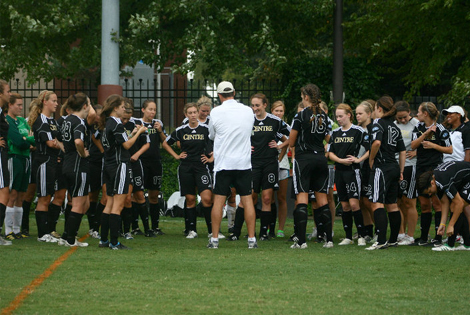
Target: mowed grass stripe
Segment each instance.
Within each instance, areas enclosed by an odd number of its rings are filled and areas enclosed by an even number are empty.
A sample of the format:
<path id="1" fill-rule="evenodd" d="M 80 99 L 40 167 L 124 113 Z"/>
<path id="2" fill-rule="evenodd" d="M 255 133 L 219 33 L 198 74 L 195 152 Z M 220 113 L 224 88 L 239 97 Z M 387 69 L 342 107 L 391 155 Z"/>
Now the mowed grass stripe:
<path id="1" fill-rule="evenodd" d="M 56 260 L 40 275 L 36 278 L 18 294 L 15 298 L 6 308 L 2 309 L 1 315 L 7 315 L 11 314 L 20 307 L 22 303 L 27 297 L 51 275 L 66 259 L 76 251 L 78 247 L 71 247 L 66 253 L 61 256 Z M 84 236 L 78 241 L 83 241 L 88 238 L 88 234 Z"/>

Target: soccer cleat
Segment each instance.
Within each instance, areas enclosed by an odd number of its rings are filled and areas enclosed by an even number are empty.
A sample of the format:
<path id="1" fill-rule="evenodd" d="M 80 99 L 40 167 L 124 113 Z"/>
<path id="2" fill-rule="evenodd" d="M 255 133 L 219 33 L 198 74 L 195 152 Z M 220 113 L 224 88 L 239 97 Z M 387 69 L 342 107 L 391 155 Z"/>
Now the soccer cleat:
<path id="1" fill-rule="evenodd" d="M 295 233 L 291 235 L 288 241 L 293 242 L 298 242 L 299 240 Z"/>
<path id="2" fill-rule="evenodd" d="M 100 240 L 99 243 L 99 247 L 102 248 L 108 248 L 110 244 L 109 240 L 105 241 L 104 242 Z"/>
<path id="3" fill-rule="evenodd" d="M 439 246 L 436 246 L 432 248 L 432 251 L 453 251 L 457 249 L 452 247 L 451 247 L 446 243 Z"/>
<path id="4" fill-rule="evenodd" d="M 213 241 L 210 239 L 208 244 L 207 247 L 207 248 L 214 249 L 218 249 L 219 243 L 218 241 Z"/>
<path id="5" fill-rule="evenodd" d="M 429 246 L 433 245 L 431 246 L 438 246 L 442 245 L 442 241 L 440 240 L 432 239 L 430 242 L 431 245 Z"/>
<path id="6" fill-rule="evenodd" d="M 226 237 L 219 231 L 218 235 L 218 239 L 225 239 Z"/>
<path id="7" fill-rule="evenodd" d="M 19 239 L 27 238 L 28 236 L 23 234 L 22 232 L 19 232 L 15 234 L 15 236 L 18 240 Z"/>
<path id="8" fill-rule="evenodd" d="M 124 238 L 127 240 L 132 240 L 134 239 L 131 233 L 129 232 L 128 232 L 124 234 L 123 237 Z"/>
<path id="9" fill-rule="evenodd" d="M 57 243 L 58 243 L 59 246 L 63 246 L 67 244 L 68 243 L 65 239 L 61 238 L 60 238 Z"/>
<path id="10" fill-rule="evenodd" d="M 3 239 L 0 235 L 0 246 L 8 246 L 12 245 L 12 242 L 8 240 Z"/>
<path id="11" fill-rule="evenodd" d="M 256 240 L 252 241 L 249 240 L 248 243 L 248 249 L 251 249 L 258 248 L 258 246 Z"/>
<path id="12" fill-rule="evenodd" d="M 357 232 L 353 234 L 355 235 L 352 236 L 352 240 L 355 240 L 359 238 L 359 236 Z"/>
<path id="13" fill-rule="evenodd" d="M 191 230 L 186 237 L 188 239 L 193 239 L 198 237 L 198 234 L 194 231 Z"/>
<path id="14" fill-rule="evenodd" d="M 233 234 L 231 234 L 225 239 L 228 241 L 235 241 L 239 240 L 239 237 L 236 235 L 232 233 Z"/>
<path id="15" fill-rule="evenodd" d="M 83 242 L 81 242 L 77 240 L 75 240 L 75 245 L 78 247 L 88 247 L 89 245 L 89 243 Z"/>
<path id="16" fill-rule="evenodd" d="M 21 234 L 25 236 L 23 237 L 29 237 L 30 235 L 29 231 L 25 230 L 24 230 L 20 232 L 22 233 Z"/>
<path id="17" fill-rule="evenodd" d="M 90 236 L 95 239 L 100 239 L 100 236 L 98 231 L 90 230 L 89 233 Z M 126 233 L 129 234 L 131 233 Z"/>
<path id="18" fill-rule="evenodd" d="M 387 247 L 398 247 L 398 242 L 391 243 L 387 242 Z"/>
<path id="19" fill-rule="evenodd" d="M 398 242 L 399 247 L 400 246 L 405 245 L 410 245 L 414 243 L 414 238 L 407 235 L 404 239 Z"/>
<path id="20" fill-rule="evenodd" d="M 285 236 L 284 232 L 282 230 L 278 230 L 277 235 L 278 238 L 284 238 Z"/>
<path id="21" fill-rule="evenodd" d="M 133 235 L 144 235 L 144 234 L 138 227 L 136 230 L 135 228 L 132 232 Z"/>
<path id="22" fill-rule="evenodd" d="M 58 239 L 54 237 L 49 234 L 47 234 L 43 235 L 40 239 L 38 236 L 38 241 L 40 242 L 57 243 L 58 241 Z"/>
<path id="23" fill-rule="evenodd" d="M 312 233 L 307 235 L 308 240 L 310 240 L 314 239 L 318 235 L 316 227 L 314 227 L 312 231 Z"/>
<path id="24" fill-rule="evenodd" d="M 404 233 L 400 234 L 398 234 L 397 240 L 398 242 L 406 238 L 408 236 Z"/>
<path id="25" fill-rule="evenodd" d="M 112 250 L 130 250 L 130 248 L 126 246 L 119 242 L 115 245 L 109 244 L 109 248 Z"/>
<path id="26" fill-rule="evenodd" d="M 367 234 L 364 238 L 367 244 L 368 243 L 372 240 L 372 237 L 368 235 Z"/>
<path id="27" fill-rule="evenodd" d="M 376 241 L 377 243 L 378 236 L 376 233 L 371 240 L 368 242 L 374 244 Z"/>
<path id="28" fill-rule="evenodd" d="M 61 236 L 58 232 L 54 231 L 53 231 L 49 234 L 53 237 L 59 239 Z"/>
<path id="29" fill-rule="evenodd" d="M 262 241 L 269 241 L 270 239 L 269 235 L 263 235 L 261 236 L 260 236 L 259 240 Z"/>
<path id="30" fill-rule="evenodd" d="M 463 244 L 460 245 L 454 248 L 455 251 L 470 251 L 470 246 L 467 246 Z M 434 251 L 434 248 L 433 249 Z"/>
<path id="31" fill-rule="evenodd" d="M 346 238 L 342 240 L 338 245 L 349 245 L 354 244 L 354 241 L 350 239 Z"/>
<path id="32" fill-rule="evenodd" d="M 161 229 L 157 228 L 156 228 L 152 230 L 154 231 L 156 235 L 165 235 L 164 231 L 163 233 Z"/>
<path id="33" fill-rule="evenodd" d="M 388 248 L 388 244 L 387 243 L 381 244 L 380 244 L 377 242 L 374 243 L 374 244 L 369 247 L 365 248 L 365 250 L 373 250 L 384 249 Z"/>
<path id="34" fill-rule="evenodd" d="M 146 236 L 144 237 L 156 237 L 157 235 L 153 230 L 149 229 L 150 230 L 146 231 L 144 235 Z"/>
<path id="35" fill-rule="evenodd" d="M 323 245 L 323 248 L 332 248 L 334 247 L 334 243 L 331 241 L 327 242 Z"/>
<path id="36" fill-rule="evenodd" d="M 454 242 L 460 242 L 458 243 L 464 244 L 464 241 L 462 236 L 458 235 L 456 238 L 456 241 Z"/>
<path id="37" fill-rule="evenodd" d="M 292 249 L 304 249 L 308 248 L 308 247 L 307 243 L 303 243 L 302 245 L 297 244 L 299 243 L 295 243 L 289 247 Z"/>
<path id="38" fill-rule="evenodd" d="M 5 236 L 6 239 L 11 241 L 17 239 L 18 239 L 13 232 L 10 233 Z"/>
<path id="39" fill-rule="evenodd" d="M 366 246 L 366 242 L 365 238 L 361 237 L 359 237 L 357 242 L 358 246 Z"/>

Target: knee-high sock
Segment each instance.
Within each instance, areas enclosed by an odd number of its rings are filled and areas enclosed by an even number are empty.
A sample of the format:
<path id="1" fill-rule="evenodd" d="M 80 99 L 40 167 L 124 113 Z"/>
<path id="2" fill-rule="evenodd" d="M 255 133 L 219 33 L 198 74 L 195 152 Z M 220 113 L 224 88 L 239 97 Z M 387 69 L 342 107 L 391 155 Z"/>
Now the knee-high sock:
<path id="1" fill-rule="evenodd" d="M 22 220 L 23 214 L 23 208 L 21 207 L 16 206 L 14 207 L 13 226 L 13 233 L 17 234 L 20 233 L 21 229 Z"/>
<path id="2" fill-rule="evenodd" d="M 94 224 L 94 228 L 92 228 L 96 231 L 100 231 L 99 230 L 102 220 L 102 218 L 101 218 L 104 208 L 105 210 L 105 205 L 103 205 L 100 201 L 97 205 L 96 210 L 95 220 Z"/>
<path id="3" fill-rule="evenodd" d="M 388 222 L 387 214 L 384 208 L 379 208 L 374 211 L 374 219 L 376 227 L 378 238 L 377 240 L 379 244 L 385 244 L 386 242 L 386 238 Z"/>
<path id="4" fill-rule="evenodd" d="M 48 209 L 48 225 L 49 229 L 48 233 L 55 231 L 56 231 L 56 226 L 60 215 L 61 207 L 52 203 L 50 203 Z"/>
<path id="5" fill-rule="evenodd" d="M 184 232 L 185 234 L 189 233 L 190 229 L 189 228 L 189 219 L 187 207 L 185 206 L 183 210 L 183 217 L 185 226 L 185 230 Z"/>
<path id="6" fill-rule="evenodd" d="M 211 215 L 212 207 L 213 206 L 206 207 L 202 206 L 202 209 L 204 216 L 208 231 L 209 234 L 212 233 Z"/>
<path id="7" fill-rule="evenodd" d="M 38 238 L 40 238 L 46 234 L 50 233 L 49 232 L 48 223 L 48 213 L 45 211 L 35 211 L 36 220 L 38 233 Z"/>
<path id="8" fill-rule="evenodd" d="M 140 218 L 141 218 L 143 225 L 145 233 L 147 233 L 150 228 L 149 225 L 149 216 L 147 208 L 146 203 L 139 204 L 135 203 L 133 203 L 133 206 L 139 209 Z"/>
<path id="9" fill-rule="evenodd" d="M 267 235 L 268 226 L 269 226 L 271 219 L 271 213 L 266 211 L 261 211 L 260 216 L 260 237 Z"/>
<path id="10" fill-rule="evenodd" d="M 66 223 L 67 221 L 72 209 L 72 204 L 70 204 L 68 203 L 65 208 L 64 213 L 64 217 Z"/>
<path id="11" fill-rule="evenodd" d="M 24 232 L 28 232 L 29 234 L 29 217 L 31 205 L 31 202 L 23 201 L 22 208 L 23 206 L 23 213 L 21 230 Z"/>
<path id="12" fill-rule="evenodd" d="M 152 223 L 152 229 L 155 230 L 159 228 L 159 227 L 160 207 L 158 203 L 152 204 L 154 203 L 149 203 L 149 210 Z"/>
<path id="13" fill-rule="evenodd" d="M 366 236 L 365 230 L 364 228 L 363 215 L 361 210 L 356 210 L 358 211 L 352 211 L 352 216 L 353 214 L 355 224 L 358 231 L 358 233 L 359 237 L 363 237 Z"/>
<path id="14" fill-rule="evenodd" d="M 278 212 L 277 205 L 274 201 L 274 203 L 271 203 L 271 217 L 269 227 L 269 234 L 272 236 L 274 236 L 276 232 L 275 230 L 276 228 L 276 224 Z"/>
<path id="15" fill-rule="evenodd" d="M 353 216 L 352 211 L 343 211 L 342 219 L 344 231 L 345 231 L 346 237 L 348 239 L 352 239 L 352 232 Z"/>
<path id="16" fill-rule="evenodd" d="M 121 224 L 121 219 L 120 215 L 114 214 L 110 214 L 109 217 L 109 223 L 110 237 L 110 241 L 112 245 L 116 245 L 118 244 L 119 232 Z"/>
<path id="17" fill-rule="evenodd" d="M 373 224 L 369 224 L 371 225 L 366 225 L 365 227 L 365 231 L 366 235 L 372 238 L 374 235 L 374 228 Z"/>
<path id="18" fill-rule="evenodd" d="M 314 217 L 314 221 L 317 229 L 317 239 L 322 239 L 324 238 L 325 230 L 322 215 L 322 211 L 324 211 L 320 208 L 316 209 L 314 209 L 313 213 Z"/>
<path id="19" fill-rule="evenodd" d="M 301 245 L 305 243 L 308 214 L 307 204 L 298 204 L 296 208 L 296 210 L 294 214 L 294 220 L 297 231 L 296 233 L 299 240 L 297 244 Z"/>
<path id="20" fill-rule="evenodd" d="M 132 206 L 132 230 L 140 229 L 139 228 L 139 223 L 138 225 L 139 219 L 139 212 L 140 210 L 138 206 L 136 206 L 136 203 L 133 203 Z"/>
<path id="21" fill-rule="evenodd" d="M 89 224 L 89 229 L 92 230 L 93 230 L 94 226 L 93 223 L 95 222 L 95 218 L 96 212 L 97 202 L 90 202 L 89 207 L 86 213 L 87 215 L 88 220 Z"/>
<path id="22" fill-rule="evenodd" d="M 197 232 L 197 225 L 196 227 L 197 220 L 197 216 L 196 207 L 192 207 L 194 208 L 186 208 L 188 220 L 188 232 L 191 231 Z"/>
<path id="23" fill-rule="evenodd" d="M 322 211 L 321 212 L 321 217 L 323 224 L 324 230 L 326 234 L 326 237 L 328 242 L 332 242 L 333 241 L 332 234 L 332 217 L 330 209 L 328 204 L 327 204 L 317 209 Z"/>
<path id="24" fill-rule="evenodd" d="M 241 231 L 244 221 L 244 208 L 240 207 L 238 207 L 236 211 L 235 217 L 234 228 L 234 235 L 240 237 Z"/>
<path id="25" fill-rule="evenodd" d="M 421 238 L 420 236 L 421 241 L 426 242 L 427 242 L 428 238 L 429 230 L 431 225 L 432 219 L 432 213 L 422 213 L 421 216 Z"/>
<path id="26" fill-rule="evenodd" d="M 132 223 L 132 208 L 130 208 L 124 207 L 123 211 L 121 212 L 121 216 L 123 224 L 123 229 L 122 231 L 124 234 L 130 232 L 130 228 Z"/>
<path id="27" fill-rule="evenodd" d="M 67 231 L 67 241 L 70 245 L 75 243 L 75 238 L 79 229 L 83 215 L 79 213 L 73 212 L 72 211 L 69 215 L 68 220 L 66 225 Z"/>
<path id="28" fill-rule="evenodd" d="M 388 215 L 390 223 L 390 227 L 391 231 L 389 241 L 389 243 L 396 243 L 400 228 L 401 224 L 401 216 L 399 211 L 394 211 L 396 212 L 389 212 Z"/>
<path id="29" fill-rule="evenodd" d="M 6 214 L 6 205 L 0 203 L 0 231 L 2 230 L 2 226 L 3 226 Z"/>
<path id="30" fill-rule="evenodd" d="M 101 218 L 101 232 L 100 234 L 102 243 L 103 242 L 107 242 L 108 240 L 108 236 L 110 227 L 109 223 L 110 225 L 109 219 L 110 221 L 110 214 L 102 213 Z"/>
<path id="31" fill-rule="evenodd" d="M 14 215 L 15 209 L 12 207 L 6 207 L 4 223 L 5 223 L 5 235 L 7 235 L 13 232 L 14 219 Z"/>
<path id="32" fill-rule="evenodd" d="M 442 213 L 440 211 L 436 211 L 434 216 L 435 220 L 434 224 L 435 226 L 435 235 L 434 239 L 440 241 L 442 241 L 442 236 L 437 234 L 437 231 L 439 227 L 441 219 Z"/>

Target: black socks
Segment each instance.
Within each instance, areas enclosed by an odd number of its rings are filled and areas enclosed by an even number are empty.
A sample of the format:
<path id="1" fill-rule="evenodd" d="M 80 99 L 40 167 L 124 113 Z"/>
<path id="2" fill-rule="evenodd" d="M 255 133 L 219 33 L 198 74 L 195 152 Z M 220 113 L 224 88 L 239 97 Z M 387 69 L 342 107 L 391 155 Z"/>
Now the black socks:
<path id="1" fill-rule="evenodd" d="M 386 243 L 386 238 L 388 222 L 387 214 L 385 209 L 383 208 L 379 208 L 374 211 L 374 219 L 376 228 L 376 232 L 378 236 L 377 242 L 381 245 Z"/>

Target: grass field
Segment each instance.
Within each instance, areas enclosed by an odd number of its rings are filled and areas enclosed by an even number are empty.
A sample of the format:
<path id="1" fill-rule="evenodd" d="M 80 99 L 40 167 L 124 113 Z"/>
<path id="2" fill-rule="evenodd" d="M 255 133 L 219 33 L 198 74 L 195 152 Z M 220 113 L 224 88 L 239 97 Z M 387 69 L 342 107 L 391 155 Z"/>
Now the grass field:
<path id="1" fill-rule="evenodd" d="M 182 236 L 183 223 L 181 218 L 170 219 L 162 218 L 161 227 L 168 234 L 155 238 L 138 237 L 125 242 L 132 250 L 120 251 L 98 248 L 98 240 L 88 238 L 91 247 L 77 249 L 39 286 L 20 304 L 13 314 L 348 314 L 468 314 L 470 310 L 470 252 L 432 252 L 430 248 L 402 247 L 370 252 L 356 245 L 323 249 L 321 245 L 309 241 L 307 250 L 292 250 L 287 239 L 278 239 L 259 243 L 259 249 L 248 251 L 246 240 L 235 242 L 220 241 L 219 250 L 210 250 L 205 247 L 207 243 L 205 224 L 198 220 L 200 237 L 189 241 Z M 53 244 L 38 243 L 35 236 L 26 239 L 15 241 L 13 246 L 0 246 L 1 273 L 0 290 L 0 309 L 5 310 L 20 292 L 70 249 Z M 344 234 L 339 219 L 335 225 L 335 245 Z M 80 234 L 85 234 L 88 223 L 85 218 Z M 31 217 L 32 234 L 35 235 L 35 220 Z M 292 231 L 292 221 L 288 221 L 287 232 Z M 314 222 L 309 221 L 309 232 Z"/>

